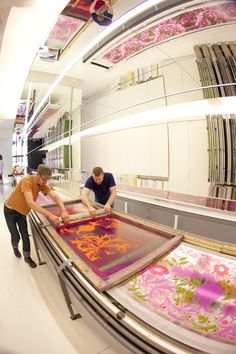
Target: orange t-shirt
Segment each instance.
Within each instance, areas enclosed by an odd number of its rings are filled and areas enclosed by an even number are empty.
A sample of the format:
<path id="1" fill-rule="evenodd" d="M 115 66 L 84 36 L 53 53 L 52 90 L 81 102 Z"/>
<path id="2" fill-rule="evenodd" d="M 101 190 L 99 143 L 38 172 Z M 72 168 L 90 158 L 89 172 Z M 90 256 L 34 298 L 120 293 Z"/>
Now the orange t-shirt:
<path id="1" fill-rule="evenodd" d="M 6 204 L 11 207 L 18 212 L 23 215 L 27 215 L 29 213 L 30 209 L 27 203 L 25 198 L 24 193 L 25 192 L 31 191 L 33 196 L 33 200 L 36 201 L 39 193 L 41 190 L 45 196 L 48 192 L 52 190 L 47 185 L 39 186 L 36 181 L 36 176 L 24 176 L 19 182 L 15 188 L 11 193 L 6 200 Z"/>

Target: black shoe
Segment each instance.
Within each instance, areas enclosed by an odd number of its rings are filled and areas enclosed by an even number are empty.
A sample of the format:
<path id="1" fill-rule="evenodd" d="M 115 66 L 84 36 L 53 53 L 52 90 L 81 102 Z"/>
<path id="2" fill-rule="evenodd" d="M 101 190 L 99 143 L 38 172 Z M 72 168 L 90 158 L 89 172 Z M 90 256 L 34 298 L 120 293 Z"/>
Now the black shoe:
<path id="1" fill-rule="evenodd" d="M 17 258 L 21 258 L 21 254 L 19 250 L 17 249 L 19 248 L 13 248 L 14 253 Z"/>
<path id="2" fill-rule="evenodd" d="M 37 264 L 30 258 L 32 257 L 26 257 L 28 258 L 24 257 L 26 258 L 24 259 L 26 263 L 28 263 L 31 268 L 33 268 L 37 267 Z"/>

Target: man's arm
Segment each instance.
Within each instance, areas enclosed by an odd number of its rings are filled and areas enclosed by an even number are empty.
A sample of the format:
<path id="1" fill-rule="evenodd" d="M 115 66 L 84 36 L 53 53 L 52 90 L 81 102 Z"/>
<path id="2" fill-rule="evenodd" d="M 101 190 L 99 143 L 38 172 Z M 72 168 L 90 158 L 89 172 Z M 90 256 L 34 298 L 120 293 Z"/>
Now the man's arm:
<path id="1" fill-rule="evenodd" d="M 69 215 L 67 211 L 66 210 L 65 206 L 63 202 L 57 193 L 51 190 L 48 193 L 48 194 L 56 203 L 60 208 L 61 209 L 61 213 L 60 215 L 63 220 L 64 224 L 68 224 L 69 222 Z"/>
<path id="2" fill-rule="evenodd" d="M 89 211 L 91 217 L 94 217 L 96 214 L 96 209 L 93 207 L 89 198 L 89 195 L 91 191 L 89 188 L 85 187 L 84 187 L 82 191 L 81 198 L 82 202 L 86 205 Z"/>
<path id="3" fill-rule="evenodd" d="M 74 7 L 75 7 L 79 4 L 80 0 L 75 1 L 71 6 Z"/>
<path id="4" fill-rule="evenodd" d="M 59 217 L 51 213 L 47 210 L 43 208 L 39 205 L 33 200 L 33 196 L 31 191 L 27 191 L 23 192 L 28 206 L 35 211 L 38 212 L 48 218 L 53 224 L 58 225 L 60 224 L 61 220 Z"/>
<path id="5" fill-rule="evenodd" d="M 111 5 L 110 4 L 110 0 L 104 0 L 105 5 L 106 4 L 108 10 L 112 15 L 113 13 L 113 9 Z"/>
<path id="6" fill-rule="evenodd" d="M 97 1 L 98 0 L 94 0 L 91 4 L 89 8 L 90 13 L 91 13 L 95 12 L 95 8 Z"/>
<path id="7" fill-rule="evenodd" d="M 111 211 L 111 206 L 114 202 L 117 194 L 116 191 L 116 186 L 112 186 L 114 187 L 110 187 L 110 192 L 111 192 L 110 196 L 105 205 L 104 208 L 107 213 L 110 213 Z"/>

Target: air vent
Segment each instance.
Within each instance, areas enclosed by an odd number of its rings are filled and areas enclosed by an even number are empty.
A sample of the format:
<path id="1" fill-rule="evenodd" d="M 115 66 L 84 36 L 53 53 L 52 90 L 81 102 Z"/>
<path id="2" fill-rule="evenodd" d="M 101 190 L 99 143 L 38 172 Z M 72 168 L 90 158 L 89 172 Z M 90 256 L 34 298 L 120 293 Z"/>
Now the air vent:
<path id="1" fill-rule="evenodd" d="M 96 66 L 101 67 L 101 68 L 109 70 L 110 68 L 111 67 L 98 63 L 97 63 L 93 61 L 91 61 L 91 65 L 92 64 Z"/>

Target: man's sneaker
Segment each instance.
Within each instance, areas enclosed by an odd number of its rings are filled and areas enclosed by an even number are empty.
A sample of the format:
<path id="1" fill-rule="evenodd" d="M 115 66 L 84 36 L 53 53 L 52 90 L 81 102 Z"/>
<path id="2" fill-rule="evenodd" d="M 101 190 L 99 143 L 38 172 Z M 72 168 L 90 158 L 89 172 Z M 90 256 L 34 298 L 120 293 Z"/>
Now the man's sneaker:
<path id="1" fill-rule="evenodd" d="M 26 258 L 24 259 L 26 263 L 28 263 L 31 268 L 33 268 L 37 267 L 37 264 L 30 258 L 32 257 L 26 257 L 28 258 L 24 257 Z"/>
<path id="2" fill-rule="evenodd" d="M 17 258 L 21 258 L 21 254 L 19 250 L 17 249 L 19 248 L 13 248 L 14 253 Z"/>

